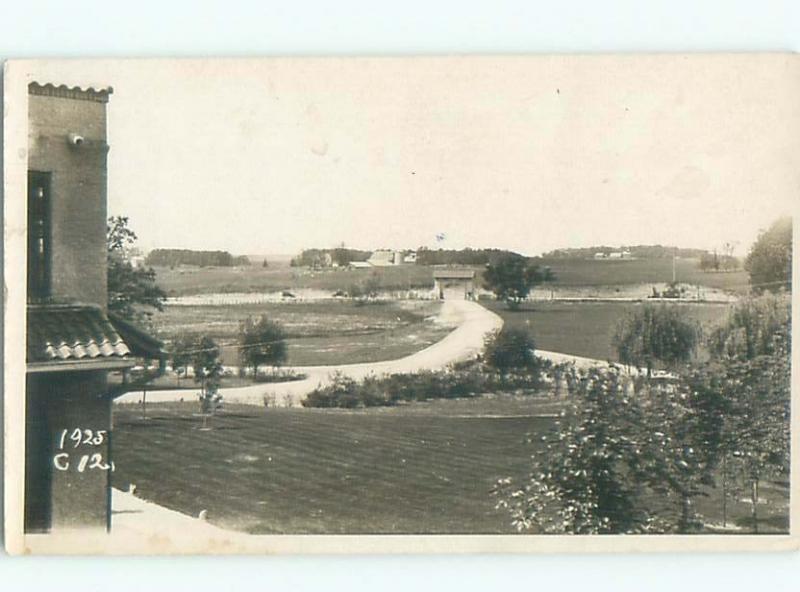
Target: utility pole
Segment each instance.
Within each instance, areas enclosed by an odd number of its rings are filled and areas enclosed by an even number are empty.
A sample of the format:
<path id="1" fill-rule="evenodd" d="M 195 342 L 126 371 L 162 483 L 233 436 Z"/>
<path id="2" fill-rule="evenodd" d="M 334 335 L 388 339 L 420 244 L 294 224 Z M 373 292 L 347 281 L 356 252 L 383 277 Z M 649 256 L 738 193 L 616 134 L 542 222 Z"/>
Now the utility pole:
<path id="1" fill-rule="evenodd" d="M 676 282 L 676 252 L 673 252 L 672 265 L 672 283 L 675 284 Z"/>

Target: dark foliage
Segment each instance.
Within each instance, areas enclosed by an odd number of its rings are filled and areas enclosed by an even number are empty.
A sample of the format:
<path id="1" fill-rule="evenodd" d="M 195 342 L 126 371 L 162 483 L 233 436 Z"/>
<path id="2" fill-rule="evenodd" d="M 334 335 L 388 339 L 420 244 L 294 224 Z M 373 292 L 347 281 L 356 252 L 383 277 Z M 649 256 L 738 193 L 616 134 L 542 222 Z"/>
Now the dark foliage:
<path id="1" fill-rule="evenodd" d="M 241 322 L 239 332 L 241 361 L 243 366 L 249 366 L 253 368 L 255 378 L 257 375 L 258 366 L 266 364 L 273 366 L 278 366 L 284 363 L 287 358 L 286 332 L 280 324 L 264 315 L 257 319 L 250 317 Z"/>
<path id="2" fill-rule="evenodd" d="M 527 330 L 519 327 L 512 327 L 500 331 L 487 337 L 485 345 L 485 360 L 488 365 L 502 372 L 508 372 L 509 370 L 531 368 L 535 366 L 536 360 L 534 353 L 535 345 L 534 339 Z"/>
<path id="3" fill-rule="evenodd" d="M 792 242 L 792 219 L 787 217 L 778 220 L 767 230 L 761 233 L 749 252 L 745 262 L 745 269 L 749 272 L 751 285 L 756 292 L 767 291 L 791 290 Z"/>
<path id="4" fill-rule="evenodd" d="M 622 363 L 645 368 L 650 372 L 659 361 L 668 368 L 673 368 L 678 364 L 689 361 L 695 351 L 700 335 L 699 327 L 687 318 L 683 311 L 678 307 L 666 305 L 656 306 L 646 305 L 621 320 L 617 327 L 613 340 L 613 344 Z"/>
<path id="5" fill-rule="evenodd" d="M 169 249 L 159 248 L 150 252 L 146 259 L 146 263 L 151 266 L 172 267 L 182 265 L 188 265 L 204 267 L 218 267 L 249 266 L 251 262 L 247 256 L 234 256 L 226 251 L 202 251 L 186 249 Z"/>
<path id="6" fill-rule="evenodd" d="M 523 372 L 500 374 L 474 363 L 467 367 L 440 371 L 422 371 L 418 373 L 368 377 L 359 382 L 340 374 L 334 375 L 331 385 L 315 389 L 302 401 L 305 407 L 341 407 L 348 408 L 390 406 L 405 402 L 478 396 L 487 393 L 514 392 L 519 391 L 534 392 L 542 387 L 541 367 L 537 365 Z"/>
<path id="7" fill-rule="evenodd" d="M 155 284 L 156 276 L 154 269 L 133 266 L 130 260 L 130 254 L 138 237 L 128 226 L 128 217 L 117 216 L 108 218 L 107 231 L 107 274 L 108 310 L 133 323 L 146 321 L 156 311 L 162 311 L 167 294 Z"/>
<path id="8" fill-rule="evenodd" d="M 528 259 L 518 255 L 505 255 L 488 264 L 483 276 L 485 287 L 493 292 L 496 298 L 507 303 L 510 308 L 518 308 L 520 304 L 528 295 L 531 289 L 537 285 L 546 282 L 553 281 L 555 277 L 549 268 L 541 268 L 537 265 L 532 264 Z"/>

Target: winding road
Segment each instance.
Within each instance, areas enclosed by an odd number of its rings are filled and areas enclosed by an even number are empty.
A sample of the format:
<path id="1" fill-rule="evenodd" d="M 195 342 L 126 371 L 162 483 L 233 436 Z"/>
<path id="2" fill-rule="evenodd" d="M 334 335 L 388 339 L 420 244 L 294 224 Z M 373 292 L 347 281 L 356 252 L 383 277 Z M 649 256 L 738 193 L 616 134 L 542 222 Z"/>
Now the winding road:
<path id="1" fill-rule="evenodd" d="M 461 300 L 445 300 L 439 317 L 454 325 L 455 329 L 438 342 L 409 356 L 393 360 L 379 362 L 339 365 L 292 367 L 286 369 L 307 375 L 306 379 L 285 383 L 259 384 L 243 387 L 219 389 L 226 403 L 234 403 L 264 405 L 264 397 L 273 397 L 277 404 L 298 406 L 307 394 L 319 386 L 325 386 L 331 382 L 331 376 L 337 372 L 357 380 L 370 375 L 398 374 L 441 369 L 454 363 L 474 358 L 482 350 L 485 336 L 489 333 L 500 329 L 504 323 L 500 317 L 473 301 Z M 189 400 L 196 396 L 194 390 L 179 390 L 147 391 L 148 402 L 161 402 Z M 133 391 L 115 400 L 122 403 L 134 403 L 142 400 L 142 391 Z"/>

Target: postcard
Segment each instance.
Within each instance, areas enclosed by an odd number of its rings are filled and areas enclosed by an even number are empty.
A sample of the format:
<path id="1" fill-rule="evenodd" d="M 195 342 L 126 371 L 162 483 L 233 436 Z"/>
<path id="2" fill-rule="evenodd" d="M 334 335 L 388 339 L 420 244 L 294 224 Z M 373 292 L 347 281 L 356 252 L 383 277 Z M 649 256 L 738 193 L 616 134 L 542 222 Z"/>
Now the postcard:
<path id="1" fill-rule="evenodd" d="M 800 199 L 800 61 L 790 54 L 605 55 L 192 59 L 9 60 L 3 81 L 5 529 L 8 551 L 17 554 L 473 553 L 768 550 L 798 549 L 796 383 L 791 380 L 798 349 L 792 347 L 793 221 Z"/>

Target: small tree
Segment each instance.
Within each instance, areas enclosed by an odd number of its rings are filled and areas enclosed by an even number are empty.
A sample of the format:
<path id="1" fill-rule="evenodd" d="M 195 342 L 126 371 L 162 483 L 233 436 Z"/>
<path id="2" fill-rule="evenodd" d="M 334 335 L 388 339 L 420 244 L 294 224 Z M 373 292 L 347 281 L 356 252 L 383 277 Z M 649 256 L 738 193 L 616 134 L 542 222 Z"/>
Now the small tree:
<path id="1" fill-rule="evenodd" d="M 621 320 L 617 327 L 612 342 L 622 363 L 646 368 L 649 376 L 656 363 L 660 362 L 669 368 L 673 368 L 679 363 L 689 361 L 695 351 L 699 337 L 699 327 L 685 317 L 678 307 L 646 305 Z"/>
<path id="2" fill-rule="evenodd" d="M 627 398 L 615 372 L 602 369 L 593 369 L 584 377 L 582 391 L 559 421 L 556 434 L 541 437 L 543 448 L 533 456 L 535 465 L 533 474 L 519 485 L 509 478 L 500 480 L 494 492 L 499 498 L 498 507 L 510 510 L 513 524 L 520 530 L 535 528 L 548 533 L 593 534 L 615 534 L 647 532 L 651 527 L 653 518 L 640 496 L 641 482 L 632 477 L 638 456 L 636 413 L 630 412 L 635 400 Z"/>
<path id="3" fill-rule="evenodd" d="M 495 333 L 487 337 L 485 344 L 485 359 L 488 364 L 504 373 L 512 369 L 521 369 L 530 368 L 535 365 L 535 343 L 533 338 L 526 329 L 512 327 Z"/>
<path id="4" fill-rule="evenodd" d="M 361 282 L 352 284 L 348 292 L 351 298 L 355 300 L 356 304 L 364 304 L 368 301 L 377 298 L 381 286 L 380 279 L 376 274 L 372 274 Z"/>
<path id="5" fill-rule="evenodd" d="M 197 340 L 190 334 L 183 333 L 174 339 L 171 348 L 171 357 L 173 370 L 177 375 L 179 368 L 185 368 L 193 361 L 194 351 L 199 348 Z"/>
<path id="6" fill-rule="evenodd" d="M 154 310 L 162 311 L 167 294 L 155 284 L 156 274 L 152 268 L 134 267 L 130 260 L 130 254 L 137 239 L 136 234 L 128 227 L 128 217 L 117 216 L 108 218 L 107 229 L 107 276 L 108 310 L 131 322 L 140 322 L 148 320 Z"/>
<path id="7" fill-rule="evenodd" d="M 240 323 L 240 354 L 242 365 L 252 367 L 254 379 L 258 377 L 258 366 L 268 364 L 274 367 L 283 364 L 287 358 L 286 332 L 280 324 L 264 315 L 257 319 L 249 317 Z"/>
<path id="8" fill-rule="evenodd" d="M 751 360 L 760 355 L 768 355 L 774 353 L 775 342 L 774 337 L 780 331 L 788 331 L 791 323 L 790 315 L 791 311 L 788 297 L 767 293 L 758 297 L 742 299 L 734 305 L 726 322 L 711 333 L 708 340 L 711 352 L 717 356 L 743 360 Z"/>
<path id="9" fill-rule="evenodd" d="M 192 353 L 192 365 L 194 369 L 195 379 L 201 386 L 200 398 L 201 410 L 204 414 L 213 414 L 223 398 L 218 393 L 222 374 L 222 365 L 220 359 L 220 348 L 211 337 L 203 336 L 196 342 L 196 347 Z"/>
<path id="10" fill-rule="evenodd" d="M 753 530 L 758 531 L 758 501 L 760 483 L 767 477 L 785 477 L 789 471 L 791 375 L 790 345 L 791 325 L 791 303 L 788 295 L 763 295 L 738 302 L 725 323 L 711 334 L 709 348 L 715 358 L 704 368 L 727 406 L 723 419 L 721 440 L 723 500 L 727 500 L 729 482 L 733 483 L 738 493 L 747 495 L 751 502 Z"/>
<path id="11" fill-rule="evenodd" d="M 494 262 L 487 265 L 484 274 L 484 286 L 493 292 L 498 300 L 506 302 L 509 308 L 514 309 L 518 308 L 520 304 L 528 295 L 533 287 L 544 282 L 551 282 L 556 278 L 549 268 L 541 269 L 536 265 L 532 264 L 524 257 L 514 254 L 508 254 L 499 258 Z"/>
<path id="12" fill-rule="evenodd" d="M 774 291 L 781 289 L 791 290 L 792 242 L 792 219 L 787 217 L 778 220 L 767 230 L 761 233 L 753 245 L 745 261 L 745 269 L 749 273 L 751 285 L 757 293 L 765 290 Z"/>

